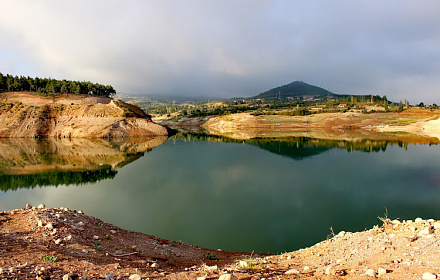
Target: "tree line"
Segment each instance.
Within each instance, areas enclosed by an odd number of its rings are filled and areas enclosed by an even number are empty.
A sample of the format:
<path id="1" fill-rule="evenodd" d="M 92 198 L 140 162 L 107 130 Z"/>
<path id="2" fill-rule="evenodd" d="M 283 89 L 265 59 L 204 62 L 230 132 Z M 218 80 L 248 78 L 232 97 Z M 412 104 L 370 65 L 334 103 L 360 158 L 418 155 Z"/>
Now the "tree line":
<path id="1" fill-rule="evenodd" d="M 49 78 L 34 78 L 27 76 L 13 76 L 9 74 L 4 75 L 0 72 L 0 91 L 31 91 L 43 94 L 61 93 L 66 94 L 70 93 L 77 94 L 87 94 L 110 97 L 116 93 L 115 89 L 110 85 L 104 85 L 96 83 L 92 83 L 89 81 L 80 81 L 60 80 Z"/>

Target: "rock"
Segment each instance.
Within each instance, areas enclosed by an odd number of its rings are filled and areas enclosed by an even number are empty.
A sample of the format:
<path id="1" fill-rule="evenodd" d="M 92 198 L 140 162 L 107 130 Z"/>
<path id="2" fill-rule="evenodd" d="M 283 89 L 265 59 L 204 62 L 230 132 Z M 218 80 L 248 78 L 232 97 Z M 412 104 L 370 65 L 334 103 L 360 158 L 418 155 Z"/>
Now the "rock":
<path id="1" fill-rule="evenodd" d="M 383 268 L 379 268 L 378 271 L 378 277 L 380 277 L 386 274 L 387 272 L 387 270 Z"/>
<path id="2" fill-rule="evenodd" d="M 416 218 L 415 221 L 415 223 L 423 223 L 423 219 L 419 218 Z"/>
<path id="3" fill-rule="evenodd" d="M 296 274 L 299 274 L 300 272 L 298 270 L 294 269 L 291 269 L 285 272 L 286 275 Z"/>
<path id="4" fill-rule="evenodd" d="M 44 204 L 39 204 L 37 208 L 40 209 L 45 209 L 46 207 L 46 205 Z"/>
<path id="5" fill-rule="evenodd" d="M 53 228 L 53 227 L 52 223 L 48 223 L 45 227 L 49 230 L 52 230 Z"/>
<path id="6" fill-rule="evenodd" d="M 335 271 L 334 270 L 333 266 L 331 265 L 330 265 L 326 267 L 325 272 L 326 275 L 333 275 Z"/>
<path id="7" fill-rule="evenodd" d="M 197 280 L 204 280 L 207 278 L 203 276 L 201 277 L 197 277 Z"/>
<path id="8" fill-rule="evenodd" d="M 307 271 L 311 268 L 308 266 L 304 266 L 303 269 L 305 271 Z"/>
<path id="9" fill-rule="evenodd" d="M 62 239 L 58 239 L 54 241 L 56 245 L 58 245 L 62 243 Z"/>
<path id="10" fill-rule="evenodd" d="M 100 239 L 100 237 L 95 235 L 94 237 L 93 235 L 93 239 L 98 240 Z"/>
<path id="11" fill-rule="evenodd" d="M 129 279 L 132 280 L 141 280 L 141 276 L 138 274 L 134 274 L 130 276 Z"/>
<path id="12" fill-rule="evenodd" d="M 115 279 L 114 275 L 110 273 L 106 273 L 105 275 L 106 279 L 112 280 Z"/>
<path id="13" fill-rule="evenodd" d="M 73 273 L 69 273 L 69 274 L 64 275 L 62 279 L 65 280 L 79 280 L 79 276 L 77 274 Z"/>
<path id="14" fill-rule="evenodd" d="M 28 204 L 26 204 L 26 209 L 31 209 L 32 207 L 32 205 Z"/>
<path id="15" fill-rule="evenodd" d="M 223 274 L 225 275 L 221 275 L 218 280 L 238 280 L 238 277 L 232 274 Z"/>
<path id="16" fill-rule="evenodd" d="M 155 262 L 156 263 L 151 264 L 151 266 L 149 267 L 155 268 L 159 268 L 159 264 Z"/>
<path id="17" fill-rule="evenodd" d="M 40 219 L 38 222 L 38 226 L 41 227 L 43 227 L 43 223 Z"/>
<path id="18" fill-rule="evenodd" d="M 376 277 L 376 272 L 372 269 L 368 269 L 365 273 L 366 276 L 372 277 Z"/>
<path id="19" fill-rule="evenodd" d="M 80 211 L 79 209 L 78 214 L 83 214 L 84 213 L 81 209 Z"/>
<path id="20" fill-rule="evenodd" d="M 434 229 L 440 229 L 440 221 L 438 221 L 434 223 Z"/>
<path id="21" fill-rule="evenodd" d="M 118 232 L 115 230 L 110 230 L 110 233 L 115 234 Z"/>
<path id="22" fill-rule="evenodd" d="M 240 262 L 239 260 L 239 266 L 242 268 L 248 268 L 248 262 L 246 261 L 241 260 Z"/>
<path id="23" fill-rule="evenodd" d="M 433 279 L 437 279 L 437 278 L 436 274 L 428 273 L 430 272 L 425 272 L 422 277 L 422 279 L 427 280 Z"/>
<path id="24" fill-rule="evenodd" d="M 433 232 L 432 228 L 430 227 L 426 227 L 418 233 L 420 234 L 418 235 L 425 235 L 432 234 Z"/>

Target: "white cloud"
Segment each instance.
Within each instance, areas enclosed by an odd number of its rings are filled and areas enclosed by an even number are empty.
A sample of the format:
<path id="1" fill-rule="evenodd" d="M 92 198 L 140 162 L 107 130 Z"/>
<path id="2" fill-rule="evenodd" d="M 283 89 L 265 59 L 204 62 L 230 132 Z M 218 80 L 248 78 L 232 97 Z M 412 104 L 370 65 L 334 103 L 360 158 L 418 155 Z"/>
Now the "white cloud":
<path id="1" fill-rule="evenodd" d="M 119 91 L 137 93 L 182 94 L 224 96 L 249 96 L 295 80 L 301 80 L 340 93 L 364 94 L 369 93 L 385 94 L 391 99 L 425 100 L 439 103 L 440 49 L 440 2 L 435 0 L 411 1 L 320 1 L 202 1 L 198 0 L 184 1 L 78 1 L 62 2 L 58 1 L 4 0 L 0 4 L 0 71 L 7 73 L 85 80 L 111 84 Z"/>

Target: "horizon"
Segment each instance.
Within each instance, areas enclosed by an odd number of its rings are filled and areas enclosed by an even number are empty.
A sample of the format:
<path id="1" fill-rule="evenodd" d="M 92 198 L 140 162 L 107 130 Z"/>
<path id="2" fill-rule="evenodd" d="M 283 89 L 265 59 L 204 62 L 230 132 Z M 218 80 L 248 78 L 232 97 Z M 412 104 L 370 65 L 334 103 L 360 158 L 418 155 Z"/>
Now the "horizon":
<path id="1" fill-rule="evenodd" d="M 47 77 L 112 85 L 119 92 L 134 95 L 146 95 L 204 97 L 219 99 L 254 96 L 273 88 L 299 80 L 341 95 L 385 95 L 391 100 L 409 100 L 413 105 L 422 102 L 426 104 L 440 103 L 440 34 L 437 29 L 440 24 L 440 2 L 433 0 L 392 2 L 375 0 L 367 2 L 347 1 L 337 3 L 289 1 L 273 1 L 240 2 L 234 1 L 210 2 L 195 0 L 183 3 L 175 0 L 168 0 L 159 2 L 134 0 L 122 3 L 117 1 L 80 1 L 70 2 L 18 0 L 0 2 L 0 72 L 18 76 Z"/>

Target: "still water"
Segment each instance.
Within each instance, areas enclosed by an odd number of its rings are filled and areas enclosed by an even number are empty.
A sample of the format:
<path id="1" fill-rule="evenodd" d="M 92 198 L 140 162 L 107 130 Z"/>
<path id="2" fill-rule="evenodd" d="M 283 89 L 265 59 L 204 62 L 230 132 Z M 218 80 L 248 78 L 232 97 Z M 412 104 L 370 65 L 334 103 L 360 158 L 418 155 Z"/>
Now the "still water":
<path id="1" fill-rule="evenodd" d="M 310 246 L 326 238 L 332 231 L 359 231 L 380 223 L 378 216 L 384 217 L 386 210 L 390 218 L 413 219 L 417 217 L 440 219 L 440 150 L 438 145 L 419 145 L 380 141 L 349 142 L 345 141 L 328 141 L 306 138 L 261 139 L 244 141 L 235 141 L 224 138 L 185 134 L 179 134 L 167 140 L 138 140 L 134 143 L 83 140 L 69 143 L 23 140 L 19 143 L 9 140 L 0 141 L 0 210 L 22 208 L 27 202 L 35 206 L 43 202 L 49 207 L 66 207 L 79 210 L 120 227 L 207 248 L 240 251 L 277 253 Z"/>

